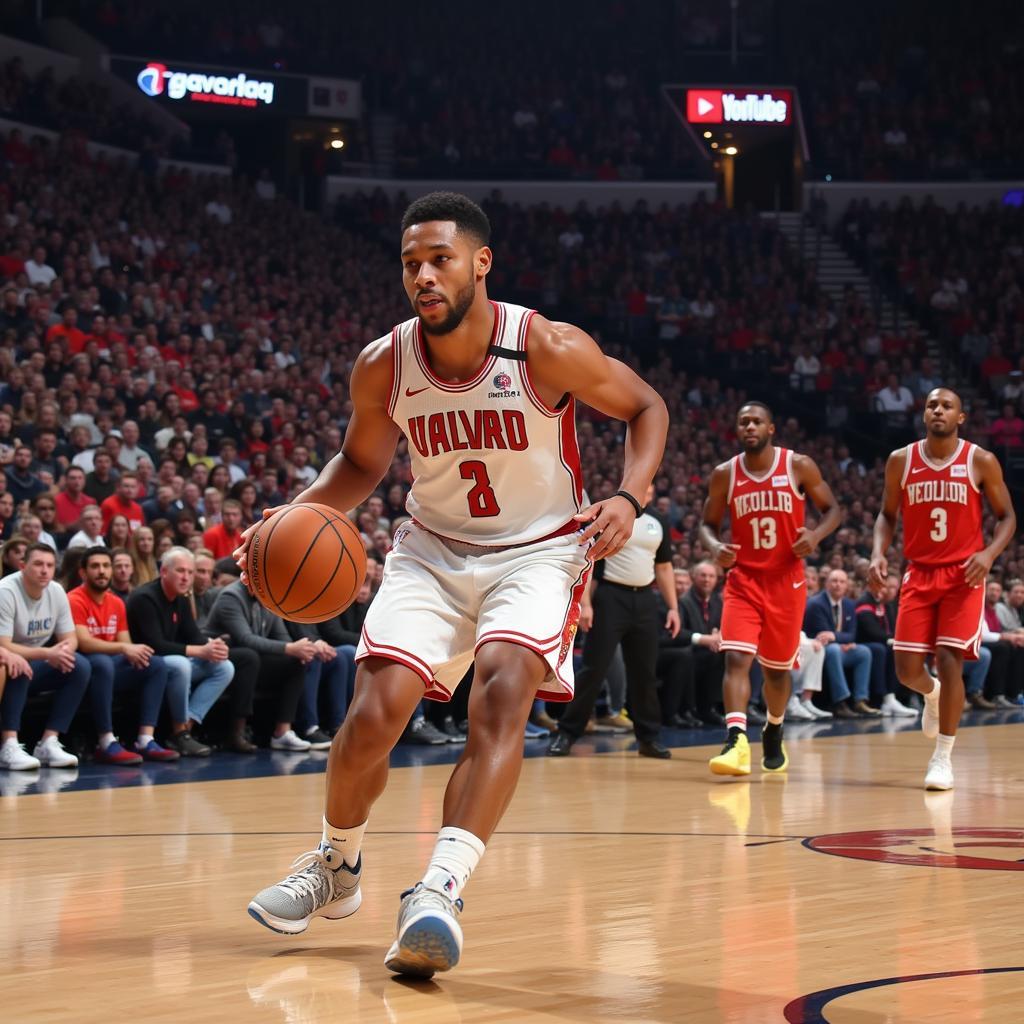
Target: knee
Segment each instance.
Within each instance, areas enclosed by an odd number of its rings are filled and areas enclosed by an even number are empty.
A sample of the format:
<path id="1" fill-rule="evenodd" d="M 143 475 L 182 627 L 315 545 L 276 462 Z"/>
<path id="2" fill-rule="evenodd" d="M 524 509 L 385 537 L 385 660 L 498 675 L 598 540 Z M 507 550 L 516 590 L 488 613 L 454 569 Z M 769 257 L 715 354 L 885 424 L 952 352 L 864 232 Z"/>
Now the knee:
<path id="1" fill-rule="evenodd" d="M 191 678 L 191 665 L 188 659 L 179 655 L 167 655 L 162 658 L 170 682 L 187 688 Z"/>
<path id="2" fill-rule="evenodd" d="M 168 674 L 168 667 L 164 658 L 157 656 L 152 656 L 148 664 L 143 671 L 146 678 L 157 678 L 166 679 Z"/>
<path id="3" fill-rule="evenodd" d="M 935 657 L 936 667 L 941 675 L 956 673 L 961 669 L 963 660 L 962 654 L 945 647 L 939 646 L 936 651 Z"/>
<path id="4" fill-rule="evenodd" d="M 485 742 L 495 742 L 512 736 L 518 744 L 522 741 L 523 729 L 535 696 L 536 688 L 519 677 L 518 673 L 500 668 L 477 675 L 473 682 L 473 702 L 470 713 L 471 727 L 470 736 Z"/>
<path id="5" fill-rule="evenodd" d="M 74 656 L 75 664 L 69 675 L 77 681 L 83 684 L 87 684 L 91 676 L 92 670 L 92 664 L 83 654 L 76 652 Z"/>
<path id="6" fill-rule="evenodd" d="M 894 657 L 896 674 L 900 681 L 905 684 L 916 679 L 921 673 L 923 669 L 923 660 L 921 656 L 905 651 L 894 651 Z"/>

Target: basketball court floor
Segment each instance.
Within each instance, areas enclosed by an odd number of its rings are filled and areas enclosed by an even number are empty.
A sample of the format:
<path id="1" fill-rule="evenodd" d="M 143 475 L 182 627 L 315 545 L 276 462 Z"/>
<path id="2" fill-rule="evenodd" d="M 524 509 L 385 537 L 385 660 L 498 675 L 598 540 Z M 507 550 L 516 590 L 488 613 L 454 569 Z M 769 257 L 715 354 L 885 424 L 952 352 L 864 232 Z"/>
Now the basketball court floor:
<path id="1" fill-rule="evenodd" d="M 629 739 L 583 740 L 568 759 L 528 758 L 515 799 L 466 893 L 464 960 L 455 971 L 429 982 L 395 981 L 383 967 L 402 889 L 417 880 L 433 847 L 444 783 L 457 748 L 398 752 L 388 791 L 375 810 L 364 849 L 364 904 L 345 922 L 314 921 L 306 935 L 285 938 L 258 927 L 246 914 L 247 900 L 319 839 L 324 758 L 270 754 L 112 773 L 86 765 L 73 780 L 3 778 L 0 826 L 0 1022 L 11 1024 L 127 1019 L 199 1022 L 654 1022 L 1019 1024 L 1024 1018 L 1024 937 L 1020 922 L 1024 858 L 1024 710 L 982 719 L 961 730 L 955 753 L 957 789 L 928 795 L 920 788 L 930 748 L 915 723 L 788 727 L 789 775 L 716 780 L 706 772 L 710 733 L 673 733 L 674 759 L 664 763 L 638 758 Z"/>

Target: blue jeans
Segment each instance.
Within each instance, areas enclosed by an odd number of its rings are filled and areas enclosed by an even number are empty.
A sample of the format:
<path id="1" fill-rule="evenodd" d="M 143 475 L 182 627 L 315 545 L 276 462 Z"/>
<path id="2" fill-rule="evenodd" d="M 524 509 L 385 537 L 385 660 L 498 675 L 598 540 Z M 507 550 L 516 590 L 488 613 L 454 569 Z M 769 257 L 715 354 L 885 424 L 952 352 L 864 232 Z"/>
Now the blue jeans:
<path id="1" fill-rule="evenodd" d="M 129 690 L 139 692 L 139 724 L 143 726 L 155 726 L 157 721 L 167 682 L 167 668 L 162 657 L 153 656 L 146 668 L 135 668 L 124 655 L 111 655 L 96 653 L 85 655 L 91 666 L 89 689 L 90 700 L 95 726 L 100 735 L 113 731 L 112 712 L 112 703 L 115 690 Z"/>
<path id="2" fill-rule="evenodd" d="M 0 715 L 3 730 L 17 732 L 20 728 L 23 711 L 29 693 L 54 693 L 53 703 L 44 729 L 62 733 L 67 731 L 88 688 L 91 669 L 90 664 L 83 655 L 75 653 L 75 667 L 67 673 L 40 660 L 32 662 L 33 675 L 31 679 L 24 675 L 8 678 L 0 707 Z"/>
<path id="3" fill-rule="evenodd" d="M 867 646 L 858 644 L 846 651 L 841 651 L 841 645 L 837 643 L 829 643 L 825 649 L 824 677 L 829 685 L 832 703 L 838 703 L 848 699 L 851 694 L 847 685 L 845 673 L 850 672 L 853 685 L 853 697 L 855 701 L 866 700 L 868 696 L 871 671 L 871 653 Z"/>
<path id="4" fill-rule="evenodd" d="M 964 660 L 963 665 L 963 675 L 966 693 L 971 694 L 983 692 L 983 688 L 992 662 L 992 653 L 985 647 L 981 645 L 978 659 L 973 661 Z"/>
<path id="5" fill-rule="evenodd" d="M 164 655 L 163 659 L 168 669 L 168 700 L 173 721 L 178 722 L 196 721 L 201 723 L 218 698 L 229 685 L 234 675 L 234 665 L 228 660 L 217 662 L 179 655 Z"/>
<path id="6" fill-rule="evenodd" d="M 315 659 L 306 665 L 304 688 L 298 716 L 298 724 L 302 733 L 320 723 L 319 694 L 321 686 L 325 688 L 328 698 L 328 729 L 335 730 L 344 719 L 353 694 L 355 671 L 355 647 L 351 645 L 336 646 L 337 657 L 328 663 Z"/>

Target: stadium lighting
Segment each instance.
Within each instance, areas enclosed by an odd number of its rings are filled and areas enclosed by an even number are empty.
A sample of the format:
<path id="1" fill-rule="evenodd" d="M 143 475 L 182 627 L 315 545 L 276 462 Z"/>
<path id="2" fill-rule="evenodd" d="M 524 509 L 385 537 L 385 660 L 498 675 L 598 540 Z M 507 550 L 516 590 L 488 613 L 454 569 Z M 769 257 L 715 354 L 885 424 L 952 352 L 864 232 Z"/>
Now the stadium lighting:
<path id="1" fill-rule="evenodd" d="M 711 148 L 714 149 L 718 149 L 720 145 L 716 142 L 712 142 L 711 144 Z"/>
<path id="2" fill-rule="evenodd" d="M 712 137 L 712 132 L 710 131 L 705 131 L 702 136 L 706 139 L 711 139 Z"/>
<path id="3" fill-rule="evenodd" d="M 335 138 L 330 141 L 330 146 L 332 149 L 339 150 L 344 147 L 344 141 L 339 138 Z"/>
<path id="4" fill-rule="evenodd" d="M 724 151 L 727 155 L 734 156 L 738 154 L 738 149 L 734 146 L 727 146 Z"/>

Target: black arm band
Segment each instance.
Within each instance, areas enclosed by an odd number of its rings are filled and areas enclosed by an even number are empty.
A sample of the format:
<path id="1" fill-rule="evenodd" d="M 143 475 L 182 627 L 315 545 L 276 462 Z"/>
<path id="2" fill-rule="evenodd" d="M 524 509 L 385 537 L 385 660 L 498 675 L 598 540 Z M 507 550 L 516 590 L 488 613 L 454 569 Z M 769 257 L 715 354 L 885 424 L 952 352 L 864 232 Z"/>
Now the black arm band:
<path id="1" fill-rule="evenodd" d="M 617 490 L 613 496 L 619 496 L 627 499 L 634 509 L 637 519 L 643 513 L 643 509 L 638 500 L 631 494 L 623 490 Z"/>

